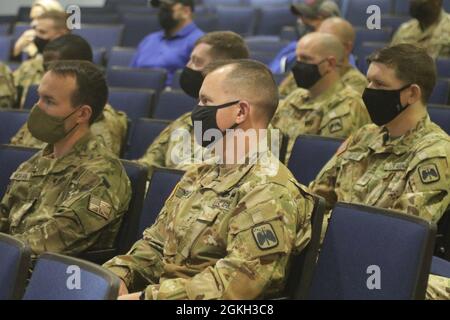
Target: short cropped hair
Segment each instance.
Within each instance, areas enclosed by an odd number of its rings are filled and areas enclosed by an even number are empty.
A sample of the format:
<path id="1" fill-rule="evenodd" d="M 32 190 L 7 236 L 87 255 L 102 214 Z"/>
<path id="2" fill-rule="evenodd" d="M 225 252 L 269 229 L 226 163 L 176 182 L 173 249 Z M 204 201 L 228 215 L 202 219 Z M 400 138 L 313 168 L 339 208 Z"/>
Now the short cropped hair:
<path id="1" fill-rule="evenodd" d="M 398 79 L 408 84 L 416 84 L 421 88 L 422 94 L 422 102 L 427 103 L 432 93 L 437 81 L 437 73 L 435 63 L 431 56 L 428 55 L 425 49 L 411 44 L 399 44 L 381 49 L 373 53 L 368 59 L 369 63 L 375 62 L 384 64 L 394 69 Z"/>
<path id="2" fill-rule="evenodd" d="M 220 60 L 209 64 L 202 73 L 205 77 L 209 74 L 225 66 L 231 65 L 233 71 L 228 74 L 225 85 L 230 85 L 237 94 L 248 99 L 250 101 L 266 116 L 267 124 L 269 124 L 278 106 L 279 99 L 277 85 L 274 79 L 273 75 L 268 67 L 262 63 L 257 61 L 245 59 L 239 60 Z"/>
<path id="3" fill-rule="evenodd" d="M 74 108 L 83 105 L 87 105 L 91 107 L 92 111 L 92 115 L 89 121 L 91 125 L 99 116 L 103 111 L 104 107 L 107 102 L 108 96 L 108 88 L 106 80 L 102 71 L 92 63 L 87 61 L 71 60 L 60 60 L 50 63 L 48 66 L 48 72 L 65 77 L 70 76 L 76 79 L 77 86 L 76 90 L 72 93 L 71 101 Z"/>
<path id="4" fill-rule="evenodd" d="M 196 46 L 202 43 L 207 44 L 211 46 L 211 54 L 215 60 L 222 59 L 222 60 L 229 59 L 249 59 L 249 50 L 244 40 L 241 36 L 234 32 L 230 31 L 216 31 L 205 34 L 196 41 Z"/>

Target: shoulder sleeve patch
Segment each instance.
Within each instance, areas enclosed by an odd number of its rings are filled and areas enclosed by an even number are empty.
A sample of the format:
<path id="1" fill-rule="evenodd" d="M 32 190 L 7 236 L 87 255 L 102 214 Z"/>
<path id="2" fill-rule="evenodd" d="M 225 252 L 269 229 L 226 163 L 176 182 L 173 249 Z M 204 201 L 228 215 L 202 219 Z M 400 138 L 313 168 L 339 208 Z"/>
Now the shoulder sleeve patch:
<path id="1" fill-rule="evenodd" d="M 90 196 L 90 198 L 88 206 L 88 210 L 94 213 L 107 220 L 110 218 L 112 207 L 110 204 L 94 196 Z"/>
<path id="2" fill-rule="evenodd" d="M 421 181 L 425 184 L 429 184 L 434 183 L 440 181 L 440 174 L 438 169 L 436 165 L 434 164 L 428 164 L 426 165 L 420 166 L 418 167 L 418 171 Z"/>
<path id="3" fill-rule="evenodd" d="M 262 225 L 256 226 L 252 228 L 252 232 L 257 245 L 259 249 L 264 250 L 268 250 L 277 247 L 279 243 L 277 236 L 271 224 L 267 223 Z"/>
<path id="4" fill-rule="evenodd" d="M 329 129 L 330 133 L 335 133 L 343 130 L 343 124 L 341 119 L 339 118 L 335 118 L 337 119 L 332 120 L 329 125 Z"/>

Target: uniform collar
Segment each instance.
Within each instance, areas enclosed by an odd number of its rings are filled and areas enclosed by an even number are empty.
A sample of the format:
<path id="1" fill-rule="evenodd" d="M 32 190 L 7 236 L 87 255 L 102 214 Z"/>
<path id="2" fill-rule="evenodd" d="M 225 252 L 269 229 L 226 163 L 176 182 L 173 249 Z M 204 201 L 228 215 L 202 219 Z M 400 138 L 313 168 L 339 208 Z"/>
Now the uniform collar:
<path id="1" fill-rule="evenodd" d="M 82 153 L 88 149 L 94 137 L 91 132 L 89 132 L 77 141 L 71 151 L 62 157 L 57 159 L 50 157 L 53 152 L 53 145 L 48 144 L 42 152 L 42 156 L 39 162 L 48 162 L 48 172 L 60 172 L 64 170 L 69 166 L 78 165 L 79 163 L 78 161 L 74 161 L 74 156 L 78 154 Z"/>
<path id="2" fill-rule="evenodd" d="M 375 153 L 391 152 L 397 155 L 401 155 L 411 150 L 419 137 L 423 136 L 423 132 L 431 123 L 430 117 L 427 115 L 420 121 L 418 123 L 416 127 L 410 130 L 402 136 L 394 138 L 390 138 L 388 130 L 384 126 L 379 129 L 379 133 L 377 136 L 369 146 Z"/>
<path id="3" fill-rule="evenodd" d="M 259 150 L 249 152 L 246 156 L 246 164 L 226 165 L 227 164 L 216 165 L 211 165 L 211 168 L 200 181 L 203 188 L 209 188 L 218 193 L 223 193 L 229 190 L 239 183 L 250 170 L 255 166 L 260 164 L 260 162 L 264 163 L 268 156 L 270 160 L 271 153 L 268 150 L 267 144 L 262 144 Z"/>

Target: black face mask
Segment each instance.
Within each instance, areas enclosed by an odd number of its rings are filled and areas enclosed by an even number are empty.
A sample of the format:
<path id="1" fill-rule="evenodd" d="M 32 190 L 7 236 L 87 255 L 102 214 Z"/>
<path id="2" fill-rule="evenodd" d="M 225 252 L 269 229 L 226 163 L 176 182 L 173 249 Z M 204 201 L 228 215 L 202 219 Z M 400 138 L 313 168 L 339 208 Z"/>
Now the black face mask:
<path id="1" fill-rule="evenodd" d="M 46 46 L 50 41 L 45 39 L 39 38 L 41 37 L 35 37 L 34 40 L 34 44 L 35 44 L 37 48 L 39 53 L 42 54 Z"/>
<path id="2" fill-rule="evenodd" d="M 324 60 L 316 64 L 310 64 L 303 62 L 297 61 L 292 70 L 294 77 L 298 87 L 306 89 L 309 89 L 317 83 L 322 77 L 319 70 L 319 65 L 326 61 Z"/>
<path id="3" fill-rule="evenodd" d="M 180 77 L 180 85 L 183 91 L 188 95 L 194 98 L 198 99 L 200 90 L 204 79 L 202 73 L 199 71 L 194 70 L 187 67 L 185 67 Z"/>
<path id="4" fill-rule="evenodd" d="M 363 94 L 363 100 L 365 104 L 373 123 L 379 126 L 382 126 L 390 122 L 406 109 L 410 106 L 408 105 L 402 107 L 400 95 L 402 91 L 411 86 L 411 84 L 409 84 L 397 90 L 382 90 L 376 89 L 366 88 Z"/>
<path id="5" fill-rule="evenodd" d="M 191 115 L 191 119 L 194 126 L 196 122 L 202 122 L 202 131 L 200 137 L 196 132 L 195 137 L 198 144 L 205 148 L 217 142 L 213 137 L 214 141 L 204 141 L 205 132 L 210 129 L 215 129 L 221 131 L 223 136 L 226 130 L 222 132 L 218 127 L 216 116 L 219 109 L 227 108 L 237 104 L 240 101 L 235 101 L 228 103 L 217 106 L 201 106 L 199 105 L 195 107 Z M 227 129 L 235 129 L 239 124 L 235 124 Z"/>
<path id="6" fill-rule="evenodd" d="M 163 6 L 165 7 L 161 7 L 158 14 L 159 22 L 161 26 L 166 32 L 172 30 L 177 26 L 178 22 L 173 16 L 173 12 L 171 7 L 169 7 Z"/>
<path id="7" fill-rule="evenodd" d="M 432 3 L 422 0 L 411 0 L 410 3 L 409 10 L 410 16 L 420 21 L 426 20 L 430 20 L 431 18 L 435 16 L 435 9 Z"/>

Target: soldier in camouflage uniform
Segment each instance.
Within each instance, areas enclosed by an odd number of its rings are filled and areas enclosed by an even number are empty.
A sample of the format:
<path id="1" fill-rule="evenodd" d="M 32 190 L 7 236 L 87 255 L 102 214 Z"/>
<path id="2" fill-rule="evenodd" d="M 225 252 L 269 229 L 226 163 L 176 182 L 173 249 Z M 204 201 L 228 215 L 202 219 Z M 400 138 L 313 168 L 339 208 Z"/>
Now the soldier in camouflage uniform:
<path id="1" fill-rule="evenodd" d="M 39 83 L 44 72 L 44 65 L 52 61 L 63 60 L 79 60 L 92 61 L 92 50 L 88 42 L 78 35 L 69 34 L 60 37 L 47 45 L 43 55 L 43 62 L 41 62 L 39 72 L 29 76 L 30 83 L 36 84 Z M 123 143 L 127 134 L 128 120 L 126 114 L 115 110 L 111 105 L 107 104 L 102 113 L 91 127 L 91 132 L 96 136 L 116 155 L 120 157 Z M 29 147 L 42 148 L 46 143 L 38 140 L 32 136 L 25 123 L 22 127 L 11 140 L 11 144 Z M 32 63 L 37 63 L 38 59 L 34 59 Z"/>
<path id="2" fill-rule="evenodd" d="M 125 171 L 118 158 L 97 141 L 90 131 L 89 127 L 93 119 L 101 113 L 106 101 L 108 92 L 105 79 L 101 72 L 90 62 L 59 61 L 55 63 L 44 76 L 40 85 L 40 102 L 33 109 L 28 120 L 30 131 L 39 139 L 50 143 L 47 147 L 19 166 L 16 172 L 11 175 L 9 186 L 0 204 L 0 232 L 6 232 L 26 242 L 31 247 L 34 257 L 46 251 L 75 255 L 89 250 L 111 248 L 114 244 L 123 215 L 127 210 L 131 195 L 131 187 Z M 75 93 L 79 97 L 73 102 Z M 84 89 L 80 92 L 81 84 Z"/>
<path id="3" fill-rule="evenodd" d="M 15 102 L 16 98 L 16 92 L 11 72 L 9 68 L 5 64 L 0 63 L 0 108 L 10 108 L 14 107 Z"/>
<path id="4" fill-rule="evenodd" d="M 39 41 L 39 54 L 29 60 L 23 62 L 17 70 L 13 72 L 15 86 L 21 95 L 20 106 L 22 109 L 29 87 L 32 85 L 38 84 L 44 72 L 43 59 L 42 55 L 45 47 L 49 42 L 58 38 L 70 32 L 66 25 L 67 15 L 63 12 L 53 11 L 49 11 L 36 18 L 35 34 Z"/>
<path id="5" fill-rule="evenodd" d="M 144 232 L 144 237 L 134 245 L 127 255 L 115 257 L 104 266 L 118 275 L 123 281 L 121 293 L 143 291 L 122 297 L 122 299 L 135 299 L 139 297 L 147 299 L 256 299 L 279 295 L 284 288 L 290 254 L 304 249 L 310 238 L 310 219 L 314 203 L 313 199 L 306 189 L 299 185 L 288 170 L 266 148 L 259 149 L 259 155 L 248 148 L 242 154 L 250 158 L 254 155 L 265 160 L 245 163 L 211 164 L 205 163 L 188 171 L 166 202 L 155 224 Z M 242 131 L 266 129 L 277 106 L 277 87 L 269 70 L 262 63 L 246 60 L 238 60 L 227 65 L 210 66 L 200 93 L 201 105 L 194 110 L 192 118 L 197 121 L 198 111 L 213 108 L 217 111 L 202 122 L 206 125 L 210 120 L 216 122 L 217 128 L 223 132 L 233 124 L 243 130 L 229 131 L 224 136 L 226 148 L 222 153 L 227 155 L 235 148 L 228 143 L 235 138 L 240 139 Z M 228 105 L 218 111 L 213 105 Z"/>
<path id="6" fill-rule="evenodd" d="M 183 90 L 189 95 L 198 98 L 198 94 L 203 78 L 201 71 L 210 63 L 216 60 L 223 59 L 245 59 L 249 57 L 248 49 L 243 38 L 234 32 L 225 31 L 207 33 L 197 41 L 187 65 L 182 74 L 180 83 Z M 192 159 L 198 157 L 198 153 L 202 154 L 202 149 L 197 148 L 192 150 L 192 155 L 182 156 L 179 151 L 183 143 L 182 137 L 174 135 L 174 132 L 178 130 L 184 130 L 191 133 L 191 140 L 194 141 L 193 128 L 190 112 L 183 115 L 177 119 L 164 130 L 154 141 L 149 147 L 144 155 L 136 161 L 149 169 L 149 178 L 151 175 L 153 167 L 163 167 L 182 170 L 187 170 L 192 163 Z M 177 162 L 174 161 L 172 155 L 177 155 Z"/>
<path id="7" fill-rule="evenodd" d="M 450 137 L 439 127 L 431 121 L 427 113 L 426 104 L 436 82 L 436 71 L 432 59 L 424 50 L 412 45 L 403 44 L 382 50 L 374 54 L 368 72 L 369 86 L 363 97 L 374 123 L 361 128 L 343 144 L 337 153 L 323 169 L 311 186 L 312 190 L 326 199 L 330 209 L 338 201 L 343 202 L 356 203 L 401 211 L 437 223 L 450 205 Z M 450 298 L 450 280 L 435 279 L 431 278 L 427 298 Z M 443 287 L 435 287 L 439 284 L 447 284 L 447 289 Z"/>
<path id="8" fill-rule="evenodd" d="M 429 55 L 434 58 L 441 57 L 450 57 L 450 14 L 444 11 L 442 7 L 442 0 L 414 0 L 410 2 L 410 12 L 413 19 L 401 25 L 393 37 L 391 45 L 402 43 L 408 43 L 418 45 L 426 49 Z"/>
<path id="9" fill-rule="evenodd" d="M 297 137 L 302 134 L 309 134 L 340 138 L 346 138 L 362 126 L 370 122 L 369 116 L 359 93 L 344 84 L 340 79 L 338 64 L 344 59 L 344 47 L 334 35 L 316 32 L 308 34 L 300 40 L 297 50 L 299 61 L 293 70 L 294 74 L 298 73 L 297 83 L 304 88 L 299 88 L 282 101 L 272 121 L 272 125 L 288 136 L 288 144 L 286 162 L 288 161 L 294 144 Z M 307 83 L 313 78 L 317 79 L 315 83 Z"/>
<path id="10" fill-rule="evenodd" d="M 345 19 L 338 17 L 332 17 L 323 21 L 317 31 L 334 35 L 339 39 L 345 48 L 346 54 L 340 67 L 339 72 L 341 76 L 341 81 L 346 85 L 352 88 L 362 94 L 368 83 L 366 77 L 360 71 L 350 64 L 349 60 L 353 50 L 355 38 L 355 31 L 352 25 Z M 298 88 L 293 75 L 292 72 L 283 80 L 279 87 L 281 97 L 286 97 Z"/>

